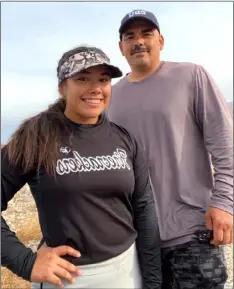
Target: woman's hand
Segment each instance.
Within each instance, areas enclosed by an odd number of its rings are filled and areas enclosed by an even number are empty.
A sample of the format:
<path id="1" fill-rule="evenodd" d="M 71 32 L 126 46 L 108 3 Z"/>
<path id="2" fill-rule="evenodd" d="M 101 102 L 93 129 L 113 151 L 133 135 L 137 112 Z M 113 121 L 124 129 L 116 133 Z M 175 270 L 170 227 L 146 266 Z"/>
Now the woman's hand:
<path id="1" fill-rule="evenodd" d="M 45 247 L 42 246 L 37 252 L 37 257 L 32 270 L 31 277 L 31 282 L 43 283 L 46 282 L 51 283 L 59 287 L 64 287 L 61 279 L 66 279 L 68 282 L 73 283 L 73 278 L 71 273 L 78 275 L 80 275 L 80 273 L 76 266 L 65 260 L 59 257 L 65 255 L 70 255 L 74 257 L 80 257 L 80 252 L 68 246 L 59 246 L 55 248 Z"/>

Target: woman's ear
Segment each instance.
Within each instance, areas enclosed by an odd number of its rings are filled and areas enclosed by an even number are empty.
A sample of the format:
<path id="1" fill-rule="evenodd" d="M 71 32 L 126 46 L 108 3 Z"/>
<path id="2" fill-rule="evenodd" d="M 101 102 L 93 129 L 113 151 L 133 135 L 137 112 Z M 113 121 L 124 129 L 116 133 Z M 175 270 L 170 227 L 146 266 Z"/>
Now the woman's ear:
<path id="1" fill-rule="evenodd" d="M 58 91 L 62 99 L 65 99 L 65 94 L 66 96 L 65 89 L 66 91 L 65 84 L 63 81 L 60 85 L 59 83 L 58 90 Z"/>

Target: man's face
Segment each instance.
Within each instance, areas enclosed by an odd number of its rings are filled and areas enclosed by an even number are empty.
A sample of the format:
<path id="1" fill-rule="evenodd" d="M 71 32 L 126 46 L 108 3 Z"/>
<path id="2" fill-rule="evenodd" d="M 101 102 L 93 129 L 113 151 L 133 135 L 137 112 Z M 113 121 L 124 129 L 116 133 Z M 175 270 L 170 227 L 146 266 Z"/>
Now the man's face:
<path id="1" fill-rule="evenodd" d="M 163 48 L 164 44 L 164 40 L 162 35 L 160 35 L 158 31 L 152 24 L 145 20 L 139 20 L 135 20 L 130 23 L 126 28 L 122 36 L 122 40 L 119 44 L 123 56 L 125 56 L 130 66 L 134 69 L 140 70 L 144 70 L 159 62 L 160 58 L 160 52 Z"/>

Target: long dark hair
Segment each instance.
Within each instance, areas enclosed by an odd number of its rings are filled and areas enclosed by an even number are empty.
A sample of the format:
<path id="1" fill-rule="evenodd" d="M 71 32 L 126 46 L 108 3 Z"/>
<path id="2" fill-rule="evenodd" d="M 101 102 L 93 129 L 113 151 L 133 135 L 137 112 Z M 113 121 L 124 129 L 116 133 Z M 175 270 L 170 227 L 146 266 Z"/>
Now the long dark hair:
<path id="1" fill-rule="evenodd" d="M 67 137 L 71 136 L 71 131 L 65 116 L 64 113 L 66 105 L 65 101 L 61 97 L 46 110 L 24 121 L 14 133 L 10 139 L 6 146 L 7 148 L 9 159 L 12 164 L 20 166 L 24 173 L 30 172 L 32 170 L 39 170 L 42 166 L 48 174 L 55 176 L 56 161 L 58 157 L 62 137 Z M 64 53 L 58 63 L 57 74 L 58 75 L 60 67 L 68 58 L 77 53 L 84 51 L 88 47 L 84 46 L 80 46 Z"/>

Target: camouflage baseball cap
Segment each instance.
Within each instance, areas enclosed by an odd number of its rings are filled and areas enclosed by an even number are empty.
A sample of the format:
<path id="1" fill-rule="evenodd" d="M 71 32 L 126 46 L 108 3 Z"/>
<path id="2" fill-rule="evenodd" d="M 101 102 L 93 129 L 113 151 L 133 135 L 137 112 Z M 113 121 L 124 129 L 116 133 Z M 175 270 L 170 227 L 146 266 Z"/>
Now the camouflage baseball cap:
<path id="1" fill-rule="evenodd" d="M 106 54 L 101 50 L 97 48 L 93 47 L 85 47 L 82 52 L 76 53 L 67 59 L 60 67 L 58 73 L 58 80 L 60 84 L 63 80 L 64 80 L 73 76 L 79 73 L 80 72 L 92 67 L 100 65 L 104 65 L 109 69 L 111 76 L 111 78 L 117 78 L 122 76 L 123 75 L 121 70 L 117 67 L 111 64 L 110 65 L 110 60 Z"/>

